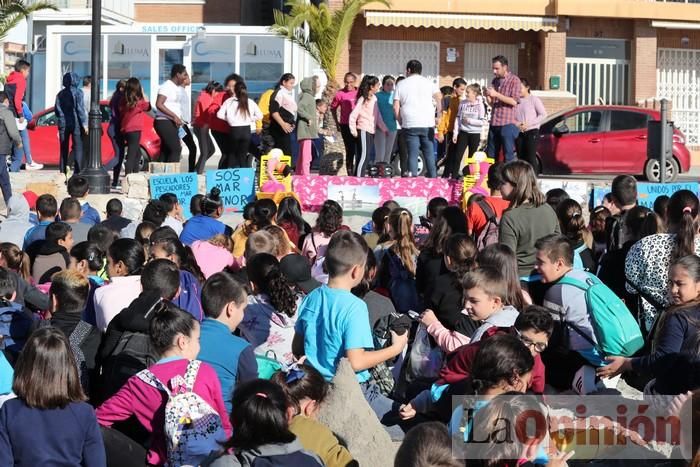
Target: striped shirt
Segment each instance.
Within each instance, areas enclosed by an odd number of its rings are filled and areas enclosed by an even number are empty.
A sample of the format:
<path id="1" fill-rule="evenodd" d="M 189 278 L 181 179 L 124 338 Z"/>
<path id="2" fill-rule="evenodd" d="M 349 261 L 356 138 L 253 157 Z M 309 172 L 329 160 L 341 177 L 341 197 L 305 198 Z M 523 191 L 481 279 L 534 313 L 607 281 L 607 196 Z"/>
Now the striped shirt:
<path id="1" fill-rule="evenodd" d="M 516 110 L 516 106 L 509 105 L 496 98 L 492 100 L 492 115 L 491 126 L 503 126 L 517 123 Z M 492 82 L 492 87 L 498 92 L 506 97 L 514 98 L 516 103 L 520 101 L 521 85 L 521 81 L 514 73 L 508 73 L 504 78 L 495 78 Z"/>

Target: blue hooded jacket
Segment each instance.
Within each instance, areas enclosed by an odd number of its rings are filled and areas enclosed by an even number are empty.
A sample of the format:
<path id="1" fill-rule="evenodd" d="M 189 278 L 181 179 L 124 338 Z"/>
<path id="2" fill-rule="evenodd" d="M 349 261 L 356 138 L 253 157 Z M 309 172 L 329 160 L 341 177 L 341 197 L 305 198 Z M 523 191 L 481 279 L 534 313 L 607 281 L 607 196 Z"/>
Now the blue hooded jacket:
<path id="1" fill-rule="evenodd" d="M 62 133 L 67 129 L 72 130 L 87 127 L 88 123 L 87 111 L 84 107 L 83 100 L 83 92 L 80 86 L 80 78 L 75 72 L 68 72 L 63 77 L 63 88 L 56 96 L 55 110 L 58 118 L 58 124 L 59 132 Z"/>

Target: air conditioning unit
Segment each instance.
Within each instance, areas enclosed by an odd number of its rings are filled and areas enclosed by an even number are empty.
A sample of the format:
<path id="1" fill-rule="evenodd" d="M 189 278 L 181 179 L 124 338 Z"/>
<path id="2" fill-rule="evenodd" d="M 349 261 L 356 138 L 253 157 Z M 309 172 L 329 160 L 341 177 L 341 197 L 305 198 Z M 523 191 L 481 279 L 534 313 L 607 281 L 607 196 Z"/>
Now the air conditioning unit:
<path id="1" fill-rule="evenodd" d="M 33 46 L 32 48 L 33 52 L 45 51 L 46 47 L 46 39 L 45 35 L 41 34 L 35 34 L 33 40 Z"/>

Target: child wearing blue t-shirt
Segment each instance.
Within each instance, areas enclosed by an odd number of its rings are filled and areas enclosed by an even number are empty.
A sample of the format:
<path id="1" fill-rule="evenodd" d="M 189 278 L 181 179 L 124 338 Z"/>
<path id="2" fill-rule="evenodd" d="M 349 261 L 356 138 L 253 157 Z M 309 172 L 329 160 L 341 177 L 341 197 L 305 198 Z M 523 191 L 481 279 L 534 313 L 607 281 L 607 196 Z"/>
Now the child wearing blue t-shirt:
<path id="1" fill-rule="evenodd" d="M 401 335 L 391 332 L 391 346 L 374 351 L 374 344 L 366 304 L 351 293 L 351 289 L 359 284 L 363 278 L 368 249 L 366 243 L 358 234 L 348 231 L 338 231 L 332 236 L 325 255 L 325 266 L 329 275 L 328 284 L 314 290 L 301 303 L 295 330 L 293 349 L 296 356 L 306 355 L 307 361 L 329 381 L 334 377 L 340 358 L 347 357 L 356 374 L 366 399 L 394 440 L 403 439 L 403 431 L 396 424 L 398 420 L 398 404 L 382 395 L 370 376 L 369 369 L 400 354 L 407 343 L 408 333 Z"/>

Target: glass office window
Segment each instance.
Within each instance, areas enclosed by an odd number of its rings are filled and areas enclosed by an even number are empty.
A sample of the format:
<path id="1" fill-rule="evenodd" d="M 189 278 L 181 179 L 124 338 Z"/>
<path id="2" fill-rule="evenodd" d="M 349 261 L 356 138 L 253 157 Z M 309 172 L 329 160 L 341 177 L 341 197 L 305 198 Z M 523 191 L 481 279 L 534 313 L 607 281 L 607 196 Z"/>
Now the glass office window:
<path id="1" fill-rule="evenodd" d="M 240 53 L 240 74 L 246 81 L 250 95 L 257 99 L 264 91 L 275 86 L 284 71 L 284 39 L 270 36 L 245 36 L 241 38 Z"/>
<path id="2" fill-rule="evenodd" d="M 110 97 L 115 90 L 119 80 L 135 77 L 140 80 L 145 93 L 149 93 L 151 82 L 151 35 L 110 35 L 107 39 L 107 58 L 108 76 L 107 93 Z"/>

